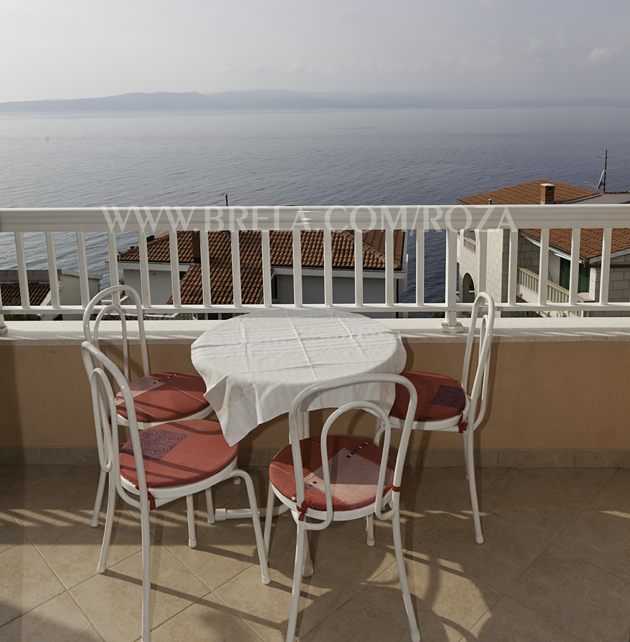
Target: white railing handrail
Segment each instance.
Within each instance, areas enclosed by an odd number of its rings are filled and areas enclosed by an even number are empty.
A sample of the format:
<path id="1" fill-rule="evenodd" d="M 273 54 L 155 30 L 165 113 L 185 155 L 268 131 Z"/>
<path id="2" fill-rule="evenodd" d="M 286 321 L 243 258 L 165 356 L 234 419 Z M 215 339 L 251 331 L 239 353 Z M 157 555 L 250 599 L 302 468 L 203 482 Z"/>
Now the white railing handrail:
<path id="1" fill-rule="evenodd" d="M 180 207 L 29 208 L 0 208 L 0 232 L 57 231 L 88 231 L 143 232 L 149 234 L 160 231 L 233 229 L 276 230 L 292 230 L 298 225 L 303 229 L 323 229 L 326 225 L 333 229 L 381 229 L 470 230 L 511 229 L 510 220 L 515 222 L 518 229 L 554 229 L 622 228 L 630 227 L 630 204 L 573 204 L 529 205 L 410 205 L 306 206 Z"/>
<path id="2" fill-rule="evenodd" d="M 472 304 L 458 301 L 457 245 L 460 231 L 475 230 L 479 273 L 476 291 L 485 291 L 489 261 L 488 231 L 505 230 L 509 253 L 507 300 L 496 300 L 496 310 L 630 312 L 630 301 L 609 302 L 608 291 L 613 228 L 630 228 L 630 204 L 594 204 L 580 203 L 557 205 L 456 205 L 241 207 L 0 208 L 0 233 L 12 233 L 15 238 L 17 272 L 22 285 L 28 278 L 24 247 L 24 233 L 44 232 L 48 272 L 51 280 L 50 305 L 32 305 L 20 290 L 20 304 L 0 304 L 0 326 L 3 314 L 82 314 L 89 299 L 85 232 L 106 232 L 109 279 L 116 284 L 123 275 L 119 266 L 116 233 L 135 232 L 140 255 L 141 297 L 145 312 L 151 314 L 204 314 L 245 312 L 270 307 L 330 307 L 359 312 L 403 314 L 418 312 L 445 313 L 451 321 L 456 313 L 470 312 Z M 201 245 L 203 304 L 183 305 L 180 300 L 177 232 L 187 230 L 215 231 L 224 230 L 231 234 L 232 268 L 239 268 L 239 230 L 292 230 L 293 258 L 299 260 L 301 255 L 299 230 L 323 230 L 323 275 L 325 296 L 322 303 L 306 305 L 303 301 L 301 266 L 294 267 L 294 303 L 277 303 L 273 301 L 270 281 L 273 277 L 268 234 L 261 235 L 262 253 L 263 295 L 257 304 L 242 304 L 240 269 L 233 270 L 234 304 L 212 303 L 213 294 L 207 248 Z M 424 300 L 424 234 L 416 234 L 416 301 L 402 303 L 395 300 L 394 230 L 446 230 L 445 284 L 444 303 L 431 303 Z M 342 303 L 335 302 L 330 230 L 354 230 L 356 281 L 354 302 Z M 580 253 L 580 229 L 603 228 L 600 293 L 596 301 L 586 301 L 577 294 Z M 519 279 L 518 252 L 519 230 L 540 229 L 540 273 L 537 302 L 522 303 L 516 302 L 516 285 Z M 73 232 L 76 236 L 81 302 L 73 305 L 61 304 L 57 270 L 54 232 Z M 368 303 L 364 302 L 361 231 L 384 230 L 383 261 L 384 296 L 382 302 Z M 155 302 L 150 284 L 146 237 L 168 231 L 171 262 L 170 272 L 174 303 Z M 549 229 L 571 229 L 571 281 L 567 296 L 560 297 L 548 279 Z"/>

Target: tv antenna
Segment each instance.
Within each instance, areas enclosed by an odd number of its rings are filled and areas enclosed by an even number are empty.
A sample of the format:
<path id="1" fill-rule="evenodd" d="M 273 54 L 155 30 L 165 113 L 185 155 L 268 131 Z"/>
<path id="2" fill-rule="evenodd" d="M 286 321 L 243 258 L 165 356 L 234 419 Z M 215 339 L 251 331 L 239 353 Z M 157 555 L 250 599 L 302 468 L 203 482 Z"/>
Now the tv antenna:
<path id="1" fill-rule="evenodd" d="M 604 167 L 597 185 L 597 191 L 601 188 L 603 193 L 606 193 L 607 166 L 608 158 L 608 153 L 606 148 L 604 156 L 597 156 L 604 159 Z"/>

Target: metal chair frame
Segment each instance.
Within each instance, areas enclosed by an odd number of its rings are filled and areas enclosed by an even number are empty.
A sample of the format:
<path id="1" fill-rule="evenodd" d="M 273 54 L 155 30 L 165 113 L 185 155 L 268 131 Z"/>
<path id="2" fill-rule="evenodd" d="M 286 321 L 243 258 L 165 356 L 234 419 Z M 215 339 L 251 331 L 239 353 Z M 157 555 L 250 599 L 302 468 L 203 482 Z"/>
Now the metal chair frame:
<path id="1" fill-rule="evenodd" d="M 400 488 L 416 403 L 416 390 L 406 378 L 396 375 L 375 373 L 344 378 L 331 383 L 311 385 L 295 398 L 289 413 L 290 440 L 294 465 L 296 489 L 296 500 L 285 497 L 270 481 L 269 487 L 265 526 L 265 543 L 269 543 L 274 496 L 291 511 L 297 527 L 296 549 L 290 612 L 287 629 L 286 642 L 292 642 L 295 636 L 301 583 L 304 568 L 309 566 L 308 540 L 307 535 L 309 531 L 318 531 L 326 528 L 334 521 L 347 521 L 376 515 L 381 520 L 391 521 L 396 560 L 405 610 L 408 618 L 412 641 L 419 642 L 420 635 L 410 595 L 403 556 L 400 525 Z M 309 508 L 303 513 L 299 508 L 304 502 L 304 483 L 300 439 L 308 434 L 308 409 L 315 398 L 331 389 L 373 382 L 404 385 L 409 392 L 410 401 L 396 458 L 391 489 L 385 490 L 385 480 L 391 437 L 391 427 L 387 415 L 381 406 L 373 402 L 355 400 L 344 404 L 335 409 L 325 422 L 320 437 L 323 477 L 325 483 L 326 511 Z M 327 437 L 332 426 L 345 412 L 363 410 L 377 418 L 377 432 L 384 437 L 375 502 L 360 508 L 343 511 L 333 511 Z"/>
<path id="2" fill-rule="evenodd" d="M 100 349 L 100 338 L 99 333 L 100 325 L 106 316 L 115 315 L 120 319 L 122 343 L 122 370 L 126 379 L 130 381 L 130 345 L 127 314 L 120 300 L 128 299 L 130 303 L 126 307 L 131 307 L 137 322 L 142 370 L 142 376 L 150 376 L 150 363 L 145 330 L 142 304 L 138 292 L 133 288 L 127 285 L 114 285 L 99 292 L 92 298 L 86 307 L 83 317 L 84 339 Z M 107 472 L 101 467 L 94 506 L 90 523 L 92 527 L 98 526 L 105 486 Z M 207 516 L 208 523 L 214 523 L 215 519 L 211 489 L 206 492 Z M 203 419 L 212 414 L 212 409 L 208 406 L 201 411 L 187 416 L 178 417 L 182 420 Z M 137 422 L 138 428 L 144 429 L 153 427 L 165 422 Z M 96 318 L 92 321 L 95 307 L 105 299 L 111 298 L 96 314 Z M 127 419 L 118 414 L 118 422 L 122 425 L 128 425 Z"/>
<path id="3" fill-rule="evenodd" d="M 165 488 L 149 488 L 147 485 L 138 424 L 131 390 L 127 379 L 118 367 L 103 353 L 89 341 L 84 341 L 81 346 L 84 364 L 89 376 L 100 466 L 109 476 L 107 509 L 103 539 L 97 570 L 100 574 L 105 572 L 114 516 L 114 507 L 117 493 L 127 504 L 139 509 L 141 518 L 142 560 L 142 642 L 150 642 L 150 575 L 151 571 L 150 550 L 150 497 L 156 508 L 182 497 L 186 497 L 189 546 L 193 548 L 197 546 L 192 497 L 195 493 L 208 490 L 216 484 L 230 478 L 240 478 L 245 482 L 250 505 L 263 583 L 270 583 L 266 554 L 253 483 L 248 473 L 237 468 L 236 458 L 222 470 L 211 476 L 196 483 Z M 111 381 L 122 394 L 128 415 L 127 428 L 132 446 L 138 482 L 136 486 L 121 474 L 119 454 L 119 417 L 116 411 L 115 393 Z"/>
<path id="4" fill-rule="evenodd" d="M 434 421 L 413 421 L 413 430 L 419 430 L 451 432 L 459 432 L 459 425 L 462 418 L 468 426 L 462 434 L 466 475 L 468 481 L 476 542 L 481 545 L 484 541 L 481 525 L 475 473 L 473 436 L 475 431 L 483 422 L 486 415 L 489 393 L 490 361 L 495 315 L 495 305 L 491 295 L 481 291 L 476 297 L 473 305 L 462 370 L 461 385 L 466 395 L 466 403 L 462 413 L 450 418 Z M 476 369 L 472 378 L 472 362 L 478 320 L 481 320 L 479 334 Z M 390 425 L 395 428 L 402 427 L 403 423 L 399 418 L 390 417 Z M 368 542 L 373 542 L 373 524 L 368 523 Z M 484 314 L 482 308 L 487 308 Z"/>

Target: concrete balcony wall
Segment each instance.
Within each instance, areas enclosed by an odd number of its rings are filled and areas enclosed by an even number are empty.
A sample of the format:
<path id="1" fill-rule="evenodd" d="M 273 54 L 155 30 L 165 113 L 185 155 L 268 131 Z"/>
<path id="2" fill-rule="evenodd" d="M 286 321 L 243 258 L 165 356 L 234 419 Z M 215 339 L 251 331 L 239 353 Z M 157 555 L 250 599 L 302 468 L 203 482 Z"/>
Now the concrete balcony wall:
<path id="1" fill-rule="evenodd" d="M 475 435 L 482 462 L 488 465 L 630 465 L 630 397 L 627 393 L 627 369 L 630 362 L 630 323 L 623 319 L 499 319 L 492 361 L 493 392 L 486 424 Z M 29 461 L 94 462 L 94 430 L 87 382 L 80 357 L 80 324 L 73 322 L 11 322 L 9 333 L 0 339 L 0 402 L 1 406 L 0 461 L 11 461 L 23 457 Z M 408 354 L 407 368 L 443 372 L 459 379 L 465 337 L 441 334 L 436 319 L 416 320 L 386 320 L 387 324 L 401 331 Z M 213 322 L 166 322 L 148 322 L 152 369 L 193 371 L 190 359 L 190 343 Z M 411 447 L 429 462 L 451 465 L 461 464 L 461 438 L 458 434 L 417 433 Z M 243 444 L 243 452 L 254 463 L 264 463 L 273 451 L 287 443 L 287 420 L 283 417 L 257 429 Z M 372 421 L 355 421 L 356 434 L 370 435 Z M 114 355 L 114 345 L 106 347 Z"/>

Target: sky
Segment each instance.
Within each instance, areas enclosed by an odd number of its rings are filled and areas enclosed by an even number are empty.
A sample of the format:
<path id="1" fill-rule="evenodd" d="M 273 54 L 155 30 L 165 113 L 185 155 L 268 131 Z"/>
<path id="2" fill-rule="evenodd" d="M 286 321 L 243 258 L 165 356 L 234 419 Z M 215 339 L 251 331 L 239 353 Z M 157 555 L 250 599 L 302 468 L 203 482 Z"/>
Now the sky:
<path id="1" fill-rule="evenodd" d="M 205 93 L 234 90 L 279 89 L 311 91 L 412 92 L 455 95 L 470 93 L 501 97 L 630 99 L 630 0 L 305 0 L 0 0 L 0 101 L 101 96 L 137 91 L 197 91 Z"/>

